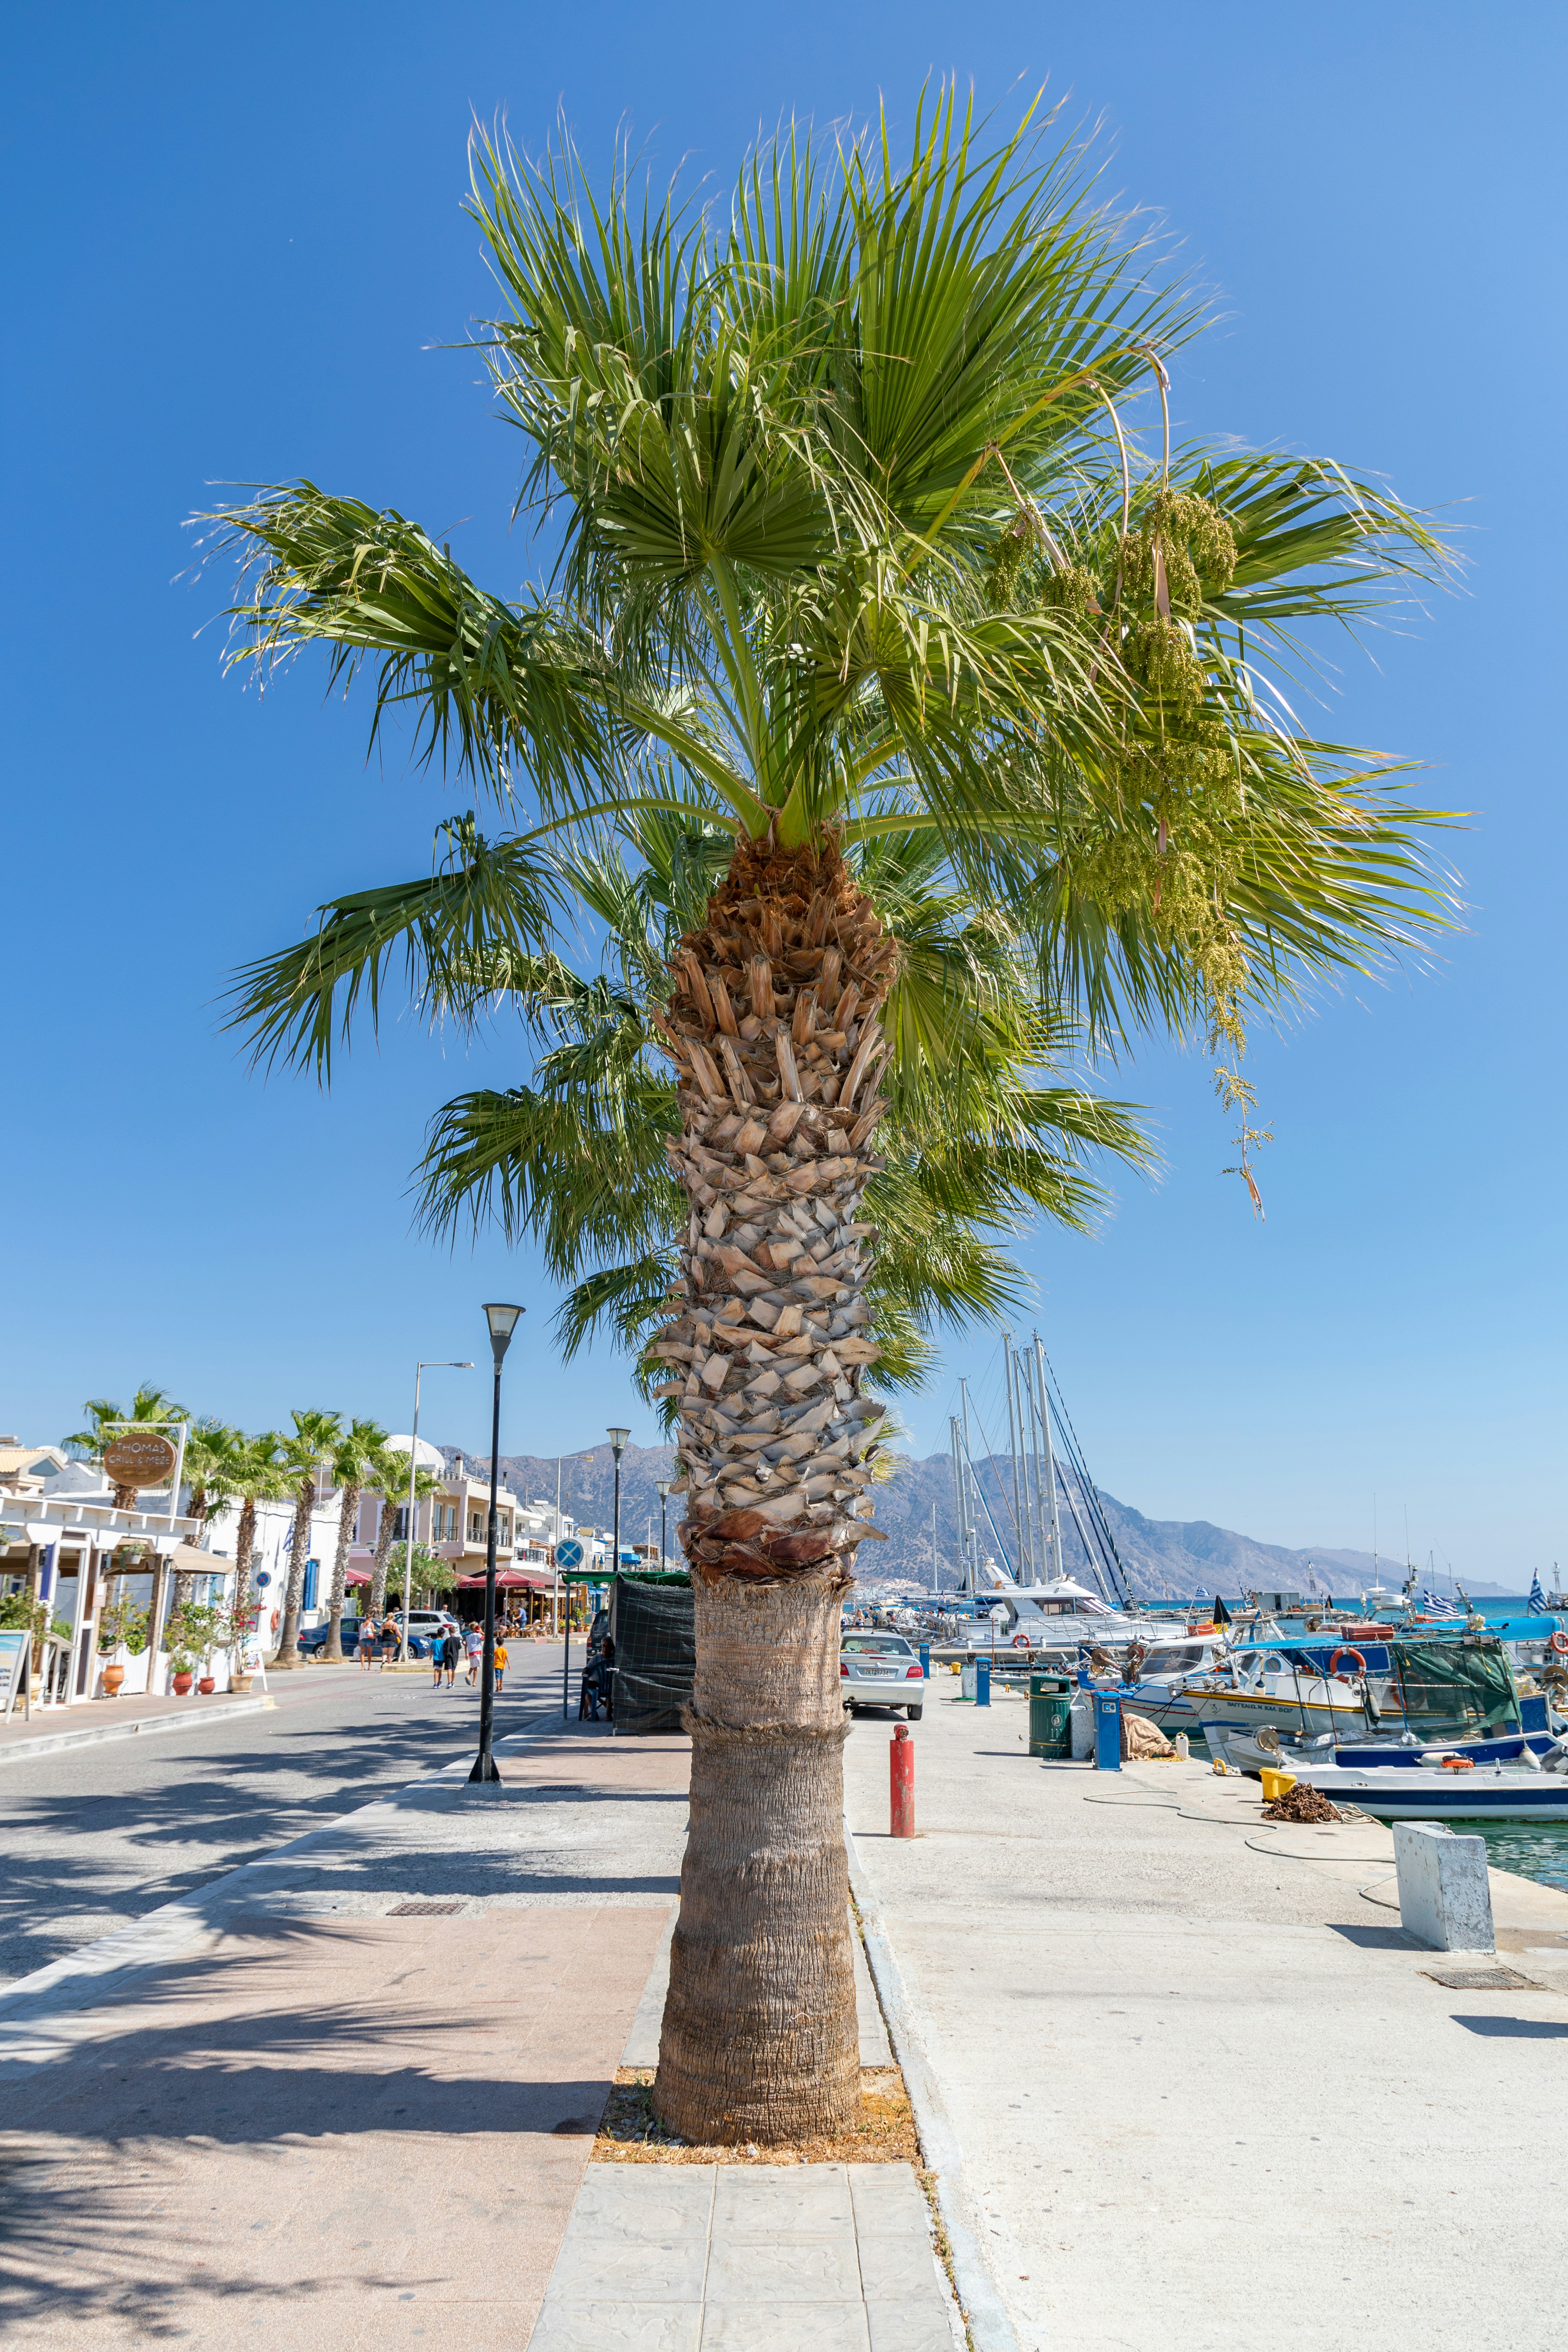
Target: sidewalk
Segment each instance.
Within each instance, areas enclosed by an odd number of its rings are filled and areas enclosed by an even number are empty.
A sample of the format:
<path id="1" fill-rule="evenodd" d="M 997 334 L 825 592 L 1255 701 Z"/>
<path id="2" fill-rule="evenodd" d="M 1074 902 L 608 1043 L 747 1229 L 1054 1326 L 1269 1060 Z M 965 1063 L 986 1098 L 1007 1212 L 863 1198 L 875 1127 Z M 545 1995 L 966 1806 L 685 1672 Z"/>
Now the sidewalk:
<path id="1" fill-rule="evenodd" d="M 918 1838 L 888 1836 L 888 1725 L 863 1719 L 847 1748 L 847 1803 L 863 1886 L 904 1979 L 1023 2351 L 1075 2342 L 1110 2352 L 1146 2352 L 1151 2340 L 1247 2352 L 1280 2335 L 1312 2352 L 1353 2338 L 1361 2352 L 1466 2352 L 1532 2341 L 1550 2298 L 1550 2252 L 1568 2177 L 1560 2124 L 1563 2058 L 1568 2057 L 1568 1895 L 1507 1874 L 1491 1874 L 1500 1958 L 1542 1990 L 1447 1990 L 1426 1973 L 1448 1958 L 1415 1948 L 1399 1930 L 1391 1833 L 1363 1822 L 1321 1831 L 1260 1822 L 1258 1787 L 1175 1762 L 1105 1773 L 1027 1759 L 1022 1703 L 978 1708 L 939 1697 L 915 1729 Z"/>
<path id="2" fill-rule="evenodd" d="M 10 2278 L 0 2291 L 0 2326 L 16 2346 L 128 2347 L 178 2335 L 195 2348 L 254 2341 L 272 2347 L 520 2347 L 526 2342 L 675 1898 L 685 1830 L 685 1741 L 610 1742 L 601 1727 L 554 1726 L 504 1750 L 502 1789 L 472 1791 L 458 1772 L 419 1780 L 11 1987 L 0 2001 L 0 2073 L 9 2128 L 0 2140 L 12 2184 Z"/>

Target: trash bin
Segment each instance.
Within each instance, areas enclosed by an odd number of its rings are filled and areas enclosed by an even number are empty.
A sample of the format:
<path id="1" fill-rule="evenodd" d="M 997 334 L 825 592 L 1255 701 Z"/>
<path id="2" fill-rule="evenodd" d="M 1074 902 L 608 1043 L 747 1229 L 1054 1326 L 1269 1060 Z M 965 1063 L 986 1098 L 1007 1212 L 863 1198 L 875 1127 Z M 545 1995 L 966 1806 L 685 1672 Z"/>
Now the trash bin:
<path id="1" fill-rule="evenodd" d="M 1028 1751 L 1031 1756 L 1060 1759 L 1071 1757 L 1071 1706 L 1069 1680 L 1065 1676 L 1032 1675 L 1029 1680 Z"/>

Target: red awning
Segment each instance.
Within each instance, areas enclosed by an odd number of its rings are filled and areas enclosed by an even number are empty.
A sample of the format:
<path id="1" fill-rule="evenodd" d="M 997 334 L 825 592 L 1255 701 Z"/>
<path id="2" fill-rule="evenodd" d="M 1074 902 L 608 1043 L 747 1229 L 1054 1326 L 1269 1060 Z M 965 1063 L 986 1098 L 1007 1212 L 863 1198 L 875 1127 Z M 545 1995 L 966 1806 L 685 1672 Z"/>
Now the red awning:
<path id="1" fill-rule="evenodd" d="M 529 1572 L 510 1569 L 498 1571 L 496 1580 L 498 1588 L 552 1589 L 553 1579 L 550 1573 L 538 1571 Z M 458 1578 L 458 1584 L 461 1589 L 483 1589 L 486 1583 L 486 1575 L 480 1573 Z"/>
<path id="2" fill-rule="evenodd" d="M 350 1567 L 345 1570 L 345 1583 L 349 1585 L 368 1585 L 373 1581 L 372 1571 Z"/>

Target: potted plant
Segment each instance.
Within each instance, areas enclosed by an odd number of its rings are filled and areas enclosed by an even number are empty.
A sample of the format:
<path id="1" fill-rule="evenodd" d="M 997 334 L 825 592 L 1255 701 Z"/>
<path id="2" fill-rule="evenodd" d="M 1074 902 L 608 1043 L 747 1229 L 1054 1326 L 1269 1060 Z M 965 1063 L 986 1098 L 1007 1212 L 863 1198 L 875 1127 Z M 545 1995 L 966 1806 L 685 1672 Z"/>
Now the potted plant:
<path id="1" fill-rule="evenodd" d="M 229 1689 L 235 1696 L 248 1693 L 253 1679 L 246 1664 L 247 1644 L 255 1638 L 260 1613 L 259 1601 L 253 1597 L 242 1601 L 233 1601 L 218 1612 L 220 1622 L 216 1647 L 228 1650 L 231 1660 Z"/>
<path id="2" fill-rule="evenodd" d="M 205 1604 L 186 1601 L 170 1613 L 168 1631 L 174 1688 L 182 1696 L 189 1691 L 197 1662 L 204 1667 L 199 1687 L 203 1696 L 210 1696 L 216 1685 L 211 1671 L 212 1652 L 218 1643 L 220 1612 Z"/>
<path id="3" fill-rule="evenodd" d="M 194 1680 L 193 1661 L 188 1653 L 175 1647 L 171 1653 L 170 1661 L 173 1690 L 176 1696 L 184 1696 L 189 1695 Z"/>
<path id="4" fill-rule="evenodd" d="M 126 1668 L 115 1654 L 122 1647 L 133 1657 L 141 1654 L 147 1643 L 149 1611 L 137 1608 L 128 1598 L 120 1598 L 101 1612 L 99 1627 L 99 1651 L 107 1662 L 103 1666 L 101 1677 L 105 1696 L 118 1696 L 124 1682 Z"/>

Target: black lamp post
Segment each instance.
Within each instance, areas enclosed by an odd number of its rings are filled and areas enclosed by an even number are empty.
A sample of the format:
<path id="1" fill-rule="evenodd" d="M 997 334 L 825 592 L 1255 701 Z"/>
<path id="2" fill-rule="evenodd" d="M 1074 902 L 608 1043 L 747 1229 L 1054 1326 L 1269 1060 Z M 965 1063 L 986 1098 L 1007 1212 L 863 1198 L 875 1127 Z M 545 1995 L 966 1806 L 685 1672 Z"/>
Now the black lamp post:
<path id="1" fill-rule="evenodd" d="M 493 1716 L 496 1584 L 497 1569 L 499 1448 L 501 1373 L 503 1359 L 524 1309 L 517 1305 L 489 1303 L 485 1307 L 494 1360 L 494 1374 L 484 1633 L 481 1682 L 479 1749 L 469 1776 L 469 1782 L 499 1782 L 500 1777 L 491 1751 Z"/>
<path id="2" fill-rule="evenodd" d="M 660 1570 L 661 1573 L 667 1569 L 667 1523 L 668 1497 L 672 1489 L 672 1482 L 657 1482 L 656 1490 L 659 1496 L 661 1507 L 661 1532 Z"/>
<path id="3" fill-rule="evenodd" d="M 608 1428 L 607 1433 L 614 1455 L 613 1554 L 612 1566 L 612 1579 L 618 1577 L 620 1563 L 621 1462 L 623 1451 L 629 1438 L 629 1430 L 623 1428 Z"/>

